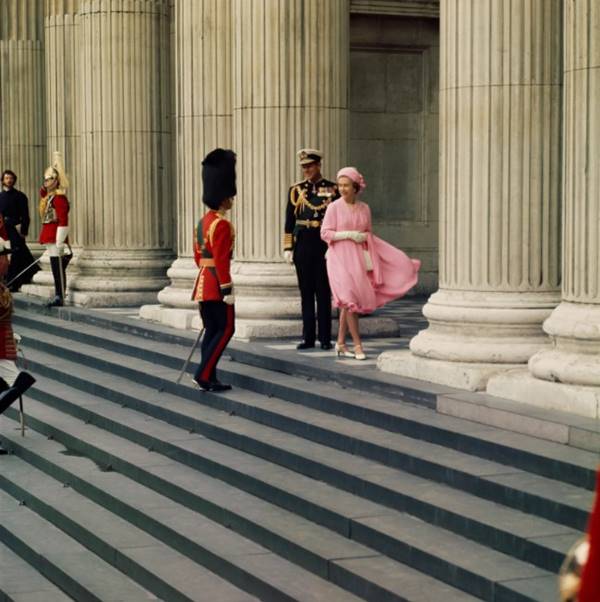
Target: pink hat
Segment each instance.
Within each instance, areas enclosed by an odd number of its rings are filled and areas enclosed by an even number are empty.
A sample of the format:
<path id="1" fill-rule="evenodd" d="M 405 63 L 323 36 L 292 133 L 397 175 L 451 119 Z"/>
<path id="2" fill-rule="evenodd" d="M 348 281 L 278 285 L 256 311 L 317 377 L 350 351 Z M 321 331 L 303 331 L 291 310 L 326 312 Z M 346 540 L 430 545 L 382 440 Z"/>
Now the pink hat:
<path id="1" fill-rule="evenodd" d="M 337 172 L 336 180 L 342 177 L 348 177 L 352 182 L 356 183 L 359 187 L 359 194 L 366 188 L 366 183 L 364 178 L 360 172 L 354 167 L 349 166 L 341 169 Z"/>

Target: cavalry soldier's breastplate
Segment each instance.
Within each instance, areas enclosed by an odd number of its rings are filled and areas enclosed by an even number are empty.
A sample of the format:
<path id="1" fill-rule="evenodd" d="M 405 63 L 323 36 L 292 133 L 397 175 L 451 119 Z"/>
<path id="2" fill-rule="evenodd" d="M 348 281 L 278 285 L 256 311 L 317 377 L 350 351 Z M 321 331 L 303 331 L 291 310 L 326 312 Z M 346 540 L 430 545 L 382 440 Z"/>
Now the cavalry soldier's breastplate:
<path id="1" fill-rule="evenodd" d="M 55 208 L 53 202 L 53 197 L 48 199 L 43 213 L 42 220 L 42 224 L 56 223 L 58 220 Z"/>

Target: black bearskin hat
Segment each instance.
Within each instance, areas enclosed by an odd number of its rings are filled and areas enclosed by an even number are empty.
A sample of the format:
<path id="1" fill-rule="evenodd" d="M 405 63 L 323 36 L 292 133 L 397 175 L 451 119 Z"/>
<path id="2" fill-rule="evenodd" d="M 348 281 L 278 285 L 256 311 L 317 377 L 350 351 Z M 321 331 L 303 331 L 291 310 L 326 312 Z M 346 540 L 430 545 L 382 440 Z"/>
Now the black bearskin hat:
<path id="1" fill-rule="evenodd" d="M 202 163 L 203 195 L 202 201 L 205 205 L 214 210 L 218 209 L 223 201 L 228 198 L 236 195 L 236 173 L 235 169 L 236 161 L 236 155 L 232 150 L 228 150 L 217 148 L 206 155 Z"/>

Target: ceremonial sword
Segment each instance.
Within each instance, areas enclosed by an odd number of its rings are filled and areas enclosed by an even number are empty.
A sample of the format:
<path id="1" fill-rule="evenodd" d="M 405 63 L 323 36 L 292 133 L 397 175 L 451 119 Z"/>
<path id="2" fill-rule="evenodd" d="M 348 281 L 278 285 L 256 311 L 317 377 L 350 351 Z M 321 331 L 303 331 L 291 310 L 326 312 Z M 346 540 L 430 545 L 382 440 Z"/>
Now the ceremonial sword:
<path id="1" fill-rule="evenodd" d="M 7 283 L 6 286 L 9 287 L 14 282 L 22 275 L 35 265 L 41 261 L 42 257 L 41 255 L 40 257 L 33 262 L 20 272 Z"/>
<path id="2" fill-rule="evenodd" d="M 179 384 L 184 373 L 185 373 L 192 356 L 198 345 L 206 328 L 202 327 L 199 332 L 193 344 L 186 360 L 182 368 L 176 381 L 177 386 Z M 160 391 L 163 390 L 162 387 L 158 390 Z"/>

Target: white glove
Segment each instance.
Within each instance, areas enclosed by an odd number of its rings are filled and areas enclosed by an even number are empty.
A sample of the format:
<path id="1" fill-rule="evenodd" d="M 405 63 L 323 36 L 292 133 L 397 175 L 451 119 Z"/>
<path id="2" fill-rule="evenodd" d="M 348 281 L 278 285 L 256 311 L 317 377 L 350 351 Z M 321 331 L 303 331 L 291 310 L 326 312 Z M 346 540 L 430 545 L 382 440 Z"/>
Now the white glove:
<path id="1" fill-rule="evenodd" d="M 355 231 L 339 231 L 334 234 L 333 240 L 335 241 L 348 239 L 352 240 L 357 243 L 361 243 L 366 241 L 367 237 L 366 233 Z"/>
<path id="2" fill-rule="evenodd" d="M 284 250 L 283 254 L 286 262 L 290 264 L 293 264 L 293 251 L 289 250 Z"/>
<path id="3" fill-rule="evenodd" d="M 334 235 L 333 240 L 336 241 L 344 240 L 352 238 L 353 231 L 336 231 Z"/>
<path id="4" fill-rule="evenodd" d="M 367 239 L 367 234 L 363 232 L 353 231 L 352 230 L 351 235 L 353 236 L 349 237 L 357 243 L 362 243 L 366 241 Z"/>
<path id="5" fill-rule="evenodd" d="M 0 237 L 0 251 L 6 250 L 10 250 L 11 246 L 10 240 L 6 240 Z"/>
<path id="6" fill-rule="evenodd" d="M 226 295 L 223 297 L 223 301 L 228 305 L 234 305 L 235 300 L 235 296 L 232 294 L 228 294 L 230 295 Z"/>

